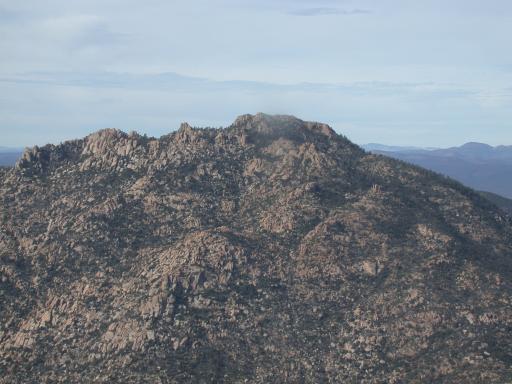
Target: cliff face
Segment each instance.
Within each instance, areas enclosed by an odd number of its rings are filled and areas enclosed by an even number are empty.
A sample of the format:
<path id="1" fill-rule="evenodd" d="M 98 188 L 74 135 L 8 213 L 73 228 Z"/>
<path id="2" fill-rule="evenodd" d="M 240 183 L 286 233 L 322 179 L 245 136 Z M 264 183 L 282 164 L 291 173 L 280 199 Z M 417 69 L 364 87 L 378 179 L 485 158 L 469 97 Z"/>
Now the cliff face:
<path id="1" fill-rule="evenodd" d="M 288 116 L 242 115 L 227 129 L 195 129 L 184 123 L 179 131 L 158 139 L 106 129 L 80 140 L 28 150 L 14 168 L 0 174 L 0 383 L 106 382 L 191 383 L 225 382 L 276 383 L 362 382 L 367 383 L 423 383 L 427 382 L 504 383 L 512 377 L 512 227 L 507 218 L 474 192 L 432 173 L 385 157 L 368 154 L 323 124 L 305 122 Z"/>

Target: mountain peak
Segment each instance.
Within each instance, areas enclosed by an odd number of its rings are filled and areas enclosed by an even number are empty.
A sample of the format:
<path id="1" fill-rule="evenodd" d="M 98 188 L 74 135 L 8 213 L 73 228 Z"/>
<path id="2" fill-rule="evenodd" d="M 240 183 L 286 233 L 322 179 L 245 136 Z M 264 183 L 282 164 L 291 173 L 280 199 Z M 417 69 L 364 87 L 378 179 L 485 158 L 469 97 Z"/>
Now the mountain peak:
<path id="1" fill-rule="evenodd" d="M 180 129 L 179 127 L 178 131 L 192 131 L 193 129 L 193 127 L 187 122 L 183 122 L 182 124 L 181 122 Z"/>
<path id="2" fill-rule="evenodd" d="M 287 140 L 295 146 L 310 142 L 325 149 L 327 146 L 343 144 L 357 147 L 338 135 L 326 124 L 303 121 L 293 116 L 283 115 L 271 115 L 259 113 L 254 115 L 247 114 L 238 117 L 231 126 L 225 129 L 209 129 L 193 128 L 189 123 L 183 122 L 178 130 L 159 139 L 145 138 L 135 132 L 128 134 L 116 128 L 105 128 L 91 134 L 82 139 L 74 140 L 57 145 L 49 144 L 42 147 L 28 148 L 16 165 L 16 169 L 26 175 L 43 173 L 52 168 L 57 168 L 71 162 L 79 163 L 82 171 L 91 167 L 104 169 L 121 170 L 127 168 L 133 169 L 149 164 L 167 164 L 161 152 L 172 147 L 180 151 L 186 148 L 199 151 L 204 150 L 208 145 L 212 149 L 231 148 L 234 141 L 243 147 L 249 145 L 268 146 L 271 142 L 281 139 Z M 141 163 L 142 158 L 146 159 Z"/>
<path id="3" fill-rule="evenodd" d="M 98 131 L 87 136 L 84 140 L 84 146 L 82 154 L 98 154 L 105 153 L 115 148 L 122 142 L 126 141 L 128 138 L 128 134 L 118 129 L 112 128 L 107 128 Z"/>
<path id="4" fill-rule="evenodd" d="M 485 143 L 477 142 L 469 141 L 471 142 L 467 142 L 460 146 L 463 147 L 493 147 L 490 145 Z"/>
<path id="5" fill-rule="evenodd" d="M 307 122 L 291 115 L 272 115 L 260 113 L 253 115 L 248 114 L 239 116 L 232 125 L 232 127 L 242 127 L 253 133 L 272 136 L 283 136 L 299 140 L 305 140 L 312 139 L 314 135 L 318 135 L 333 139 L 337 136 L 336 132 L 326 124 L 315 122 Z"/>
<path id="6" fill-rule="evenodd" d="M 476 150 L 494 150 L 492 149 L 495 148 L 490 145 L 484 143 L 476 142 L 468 142 L 459 147 L 461 148 L 459 149 Z"/>

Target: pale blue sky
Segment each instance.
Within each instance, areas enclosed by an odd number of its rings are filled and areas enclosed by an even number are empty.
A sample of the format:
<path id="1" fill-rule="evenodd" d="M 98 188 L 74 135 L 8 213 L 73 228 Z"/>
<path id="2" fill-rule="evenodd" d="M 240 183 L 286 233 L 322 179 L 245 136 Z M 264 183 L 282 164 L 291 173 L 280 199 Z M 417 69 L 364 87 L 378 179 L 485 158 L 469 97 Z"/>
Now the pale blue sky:
<path id="1" fill-rule="evenodd" d="M 427 0 L 421 1 L 399 0 L 190 0 L 186 1 L 156 0 L 137 1 L 133 0 L 26 0 L 22 2 L 0 0 L 0 146 L 29 146 L 79 137 L 107 126 L 159 136 L 177 128 L 183 120 L 197 126 L 228 126 L 238 114 L 262 112 L 294 114 L 304 119 L 326 122 L 357 143 L 376 142 L 399 145 L 448 146 L 477 141 L 493 144 L 512 144 L 512 3 L 508 0 Z"/>

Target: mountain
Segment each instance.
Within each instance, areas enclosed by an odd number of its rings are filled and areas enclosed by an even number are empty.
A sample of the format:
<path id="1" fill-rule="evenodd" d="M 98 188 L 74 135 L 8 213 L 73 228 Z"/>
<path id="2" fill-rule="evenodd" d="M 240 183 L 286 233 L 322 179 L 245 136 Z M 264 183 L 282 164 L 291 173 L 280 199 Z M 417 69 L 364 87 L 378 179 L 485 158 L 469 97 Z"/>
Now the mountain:
<path id="1" fill-rule="evenodd" d="M 14 148 L 2 146 L 0 146 L 0 153 L 16 151 L 22 150 L 19 148 Z"/>
<path id="2" fill-rule="evenodd" d="M 21 156 L 23 152 L 23 150 L 18 148 L 0 147 L 0 166 L 13 166 L 16 162 Z"/>
<path id="3" fill-rule="evenodd" d="M 512 222 L 492 204 L 472 190 L 432 172 L 387 157 L 367 153 L 323 124 L 302 121 L 291 116 L 243 115 L 225 129 L 197 129 L 184 123 L 178 131 L 157 139 L 111 129 L 100 131 L 82 139 L 27 150 L 14 168 L 0 170 L 0 383 L 484 383 L 505 383 L 512 375 Z"/>
<path id="4" fill-rule="evenodd" d="M 479 143 L 467 143 L 461 146 L 444 149 L 427 150 L 405 147 L 400 150 L 374 149 L 375 145 L 364 146 L 374 153 L 384 154 L 426 168 L 453 178 L 474 189 L 491 192 L 508 198 L 512 198 L 512 156 L 512 146 L 500 146 L 494 147 Z"/>
<path id="5" fill-rule="evenodd" d="M 0 154 L 7 153 L 20 153 L 20 155 L 23 151 L 23 149 L 21 148 L 8 147 L 0 146 Z"/>

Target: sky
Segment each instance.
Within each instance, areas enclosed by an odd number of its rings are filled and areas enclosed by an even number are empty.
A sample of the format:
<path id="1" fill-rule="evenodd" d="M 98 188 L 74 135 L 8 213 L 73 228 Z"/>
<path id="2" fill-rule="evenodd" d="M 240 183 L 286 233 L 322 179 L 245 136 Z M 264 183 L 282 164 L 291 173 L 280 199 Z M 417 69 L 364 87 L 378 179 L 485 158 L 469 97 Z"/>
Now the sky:
<path id="1" fill-rule="evenodd" d="M 512 2 L 508 0 L 357 0 L 145 0 L 25 0 L 21 2 L 0 0 L 0 146 L 20 147 L 55 143 L 84 136 L 99 129 L 113 127 L 158 137 L 177 129 L 184 120 L 195 126 L 228 126 L 241 114 L 262 112 L 295 115 L 300 118 L 328 123 L 337 131 L 359 144 L 375 142 L 391 145 L 445 147 L 476 141 L 496 145 L 512 145 Z"/>

